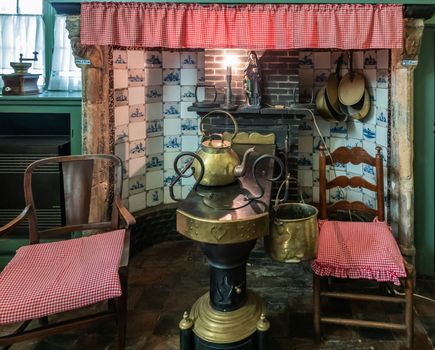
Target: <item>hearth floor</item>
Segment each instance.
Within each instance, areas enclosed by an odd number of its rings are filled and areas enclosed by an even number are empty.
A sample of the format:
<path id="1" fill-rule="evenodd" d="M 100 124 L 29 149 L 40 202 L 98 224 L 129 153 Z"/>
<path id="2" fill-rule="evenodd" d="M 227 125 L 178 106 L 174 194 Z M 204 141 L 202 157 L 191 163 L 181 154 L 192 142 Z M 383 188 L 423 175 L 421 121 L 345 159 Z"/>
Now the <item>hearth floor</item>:
<path id="1" fill-rule="evenodd" d="M 146 248 L 131 259 L 129 279 L 127 349 L 150 350 L 178 350 L 178 324 L 184 311 L 189 309 L 198 297 L 207 292 L 209 280 L 207 263 L 197 243 L 189 241 L 173 241 Z M 396 332 L 329 326 L 324 328 L 324 339 L 319 345 L 313 341 L 312 310 L 312 278 L 309 263 L 293 264 L 285 264 L 274 262 L 267 256 L 259 243 L 251 254 L 248 264 L 248 287 L 263 297 L 266 303 L 268 315 L 271 325 L 269 350 L 303 350 L 307 349 L 338 350 L 366 350 L 370 349 L 389 350 L 404 349 L 405 334 Z M 114 324 L 106 323 L 85 330 L 54 336 L 39 341 L 25 342 L 13 346 L 12 349 L 36 349 L 40 350 L 79 349 L 116 349 L 116 333 Z M 415 326 L 415 350 L 426 350 L 433 349 L 432 343 L 435 339 L 435 304 L 419 298 L 415 298 L 416 309 Z M 375 314 L 374 320 L 398 320 L 401 306 L 387 307 L 379 303 L 369 307 L 341 302 L 330 305 L 329 309 L 365 316 L 369 310 Z M 431 297 L 435 297 L 435 280 L 418 280 L 417 291 Z"/>

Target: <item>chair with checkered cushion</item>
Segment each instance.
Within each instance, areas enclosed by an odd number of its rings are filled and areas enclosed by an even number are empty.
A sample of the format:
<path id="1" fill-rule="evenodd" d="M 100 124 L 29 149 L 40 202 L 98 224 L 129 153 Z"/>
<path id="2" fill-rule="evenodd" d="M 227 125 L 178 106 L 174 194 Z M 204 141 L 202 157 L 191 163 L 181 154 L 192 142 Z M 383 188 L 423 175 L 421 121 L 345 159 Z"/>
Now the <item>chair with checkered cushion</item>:
<path id="1" fill-rule="evenodd" d="M 122 179 L 120 158 L 112 155 L 80 155 L 55 157 L 38 160 L 28 166 L 24 175 L 24 194 L 26 207 L 20 215 L 6 225 L 0 228 L 0 236 L 8 231 L 11 238 L 18 228 L 22 229 L 27 219 L 30 244 L 19 248 L 12 259 L 0 274 L 0 326 L 17 323 L 17 330 L 11 334 L 0 337 L 0 344 L 8 347 L 14 343 L 80 328 L 88 327 L 92 323 L 113 320 L 117 321 L 118 339 L 118 349 L 125 349 L 127 293 L 127 273 L 129 249 L 129 227 L 135 223 L 134 218 L 122 204 L 120 195 Z M 59 202 L 63 203 L 62 222 L 58 227 L 45 228 L 44 217 L 38 208 L 39 196 L 51 196 L 59 192 Z M 47 172 L 58 173 L 58 180 L 53 183 L 45 183 L 48 188 L 35 190 L 32 186 L 32 179 L 43 177 Z M 72 319 L 66 315 L 52 315 L 89 306 L 107 300 L 107 308 L 104 304 L 86 309 L 82 316 Z M 95 203 L 95 198 L 107 197 L 103 203 Z M 32 325 L 31 330 L 26 330 L 31 321 Z M 40 320 L 36 324 L 31 320 Z M 59 191 L 52 190 L 59 187 Z M 87 233 L 82 235 L 77 232 Z"/>
<path id="2" fill-rule="evenodd" d="M 352 326 L 406 331 L 408 349 L 413 347 L 413 268 L 402 257 L 400 250 L 389 226 L 385 223 L 383 169 L 381 148 L 377 147 L 377 153 L 375 157 L 370 156 L 365 150 L 359 147 L 352 148 L 340 147 L 330 155 L 325 156 L 324 147 L 320 147 L 319 161 L 320 209 L 319 234 L 318 249 L 316 259 L 311 263 L 314 274 L 313 288 L 314 304 L 314 325 L 317 338 L 320 339 L 320 328 L 323 323 Z M 321 297 L 358 301 L 389 303 L 404 303 L 404 323 L 395 323 L 364 320 L 352 318 L 330 317 L 325 314 L 325 308 L 321 309 Z M 404 296 L 397 296 L 392 293 L 366 294 L 355 291 L 333 291 L 328 284 L 328 277 L 350 281 L 357 279 L 388 283 L 403 286 L 405 291 Z M 359 201 L 350 202 L 343 200 L 330 204 L 326 203 L 327 190 L 339 187 L 365 188 L 376 193 L 376 210 Z M 361 177 L 354 177 L 338 176 L 327 181 L 326 167 L 335 163 L 345 164 L 350 163 L 357 165 L 363 163 L 375 170 L 376 183 L 374 184 Z M 376 218 L 372 222 L 340 221 L 327 220 L 337 212 L 354 213 L 354 217 L 371 215 Z"/>

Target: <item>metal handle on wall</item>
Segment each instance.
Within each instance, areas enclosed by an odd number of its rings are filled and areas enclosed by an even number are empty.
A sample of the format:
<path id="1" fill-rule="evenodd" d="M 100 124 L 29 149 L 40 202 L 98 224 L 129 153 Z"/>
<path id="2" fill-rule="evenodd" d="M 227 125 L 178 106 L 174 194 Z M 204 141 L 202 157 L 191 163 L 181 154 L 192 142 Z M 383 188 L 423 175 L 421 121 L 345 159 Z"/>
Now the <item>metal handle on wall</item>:
<path id="1" fill-rule="evenodd" d="M 271 178 L 266 178 L 267 181 L 275 181 L 279 179 L 282 175 L 284 171 L 284 166 L 281 160 L 277 157 L 273 155 L 267 154 L 263 154 L 255 160 L 252 169 L 252 175 L 256 183 L 260 190 L 260 193 L 256 196 L 248 199 L 253 200 L 260 199 L 264 194 L 264 188 L 259 181 L 256 175 L 256 170 L 259 163 L 265 159 L 271 158 L 272 159 L 279 165 L 280 169 L 279 175 L 275 177 Z"/>

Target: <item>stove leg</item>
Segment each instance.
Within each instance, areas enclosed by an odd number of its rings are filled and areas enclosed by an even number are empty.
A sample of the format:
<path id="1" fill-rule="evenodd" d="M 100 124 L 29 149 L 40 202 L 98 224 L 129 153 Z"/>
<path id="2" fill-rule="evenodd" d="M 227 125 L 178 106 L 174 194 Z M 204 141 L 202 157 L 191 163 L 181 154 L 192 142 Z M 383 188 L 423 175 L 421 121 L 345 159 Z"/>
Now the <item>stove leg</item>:
<path id="1" fill-rule="evenodd" d="M 257 350 L 267 350 L 268 346 L 268 331 L 270 327 L 270 323 L 269 322 L 266 318 L 266 316 L 263 312 L 260 317 L 260 319 L 257 323 L 257 329 L 256 333 L 257 337 Z"/>
<path id="2" fill-rule="evenodd" d="M 180 322 L 179 324 L 180 334 L 180 350 L 192 350 L 194 347 L 194 341 L 193 326 L 194 324 L 187 311 L 185 312 L 184 313 L 183 318 Z"/>

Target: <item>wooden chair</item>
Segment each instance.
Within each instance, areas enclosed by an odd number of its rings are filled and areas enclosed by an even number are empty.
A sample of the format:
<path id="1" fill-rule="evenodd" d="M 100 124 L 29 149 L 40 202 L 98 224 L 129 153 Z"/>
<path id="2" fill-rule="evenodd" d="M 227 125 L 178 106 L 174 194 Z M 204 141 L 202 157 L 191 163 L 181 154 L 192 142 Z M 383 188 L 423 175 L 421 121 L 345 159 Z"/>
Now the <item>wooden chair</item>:
<path id="1" fill-rule="evenodd" d="M 385 223 L 383 169 L 381 148 L 377 146 L 377 153 L 375 157 L 371 157 L 364 149 L 357 147 L 351 149 L 341 147 L 334 151 L 330 157 L 325 155 L 324 147 L 321 147 L 319 156 L 320 206 L 320 219 L 325 221 L 319 221 L 320 231 L 317 257 L 312 264 L 313 271 L 314 321 L 316 336 L 320 341 L 320 328 L 322 323 L 406 331 L 407 337 L 407 346 L 411 349 L 413 345 L 413 269 L 402 257 L 398 246 L 391 232 L 391 228 Z M 321 297 L 358 301 L 363 301 L 387 303 L 405 303 L 405 318 L 403 323 L 378 322 L 358 319 L 334 317 L 328 317 L 321 312 Z M 379 282 L 392 282 L 396 284 L 401 283 L 405 289 L 405 296 L 377 295 L 357 293 L 331 291 L 324 287 L 322 277 L 348 278 L 375 280 Z M 361 202 L 349 202 L 343 200 L 327 205 L 327 190 L 336 187 L 342 188 L 347 186 L 354 187 L 361 187 L 376 192 L 377 210 L 373 209 Z M 358 164 L 364 163 L 373 167 L 376 172 L 376 184 L 371 183 L 361 177 L 351 177 L 339 176 L 327 182 L 326 165 L 330 165 L 335 162 Z M 374 222 L 354 222 L 332 221 L 327 220 L 330 215 L 340 210 L 358 213 L 369 213 L 377 216 Z"/>
<path id="2" fill-rule="evenodd" d="M 0 344 L 8 348 L 14 343 L 80 328 L 84 328 L 95 322 L 117 320 L 118 340 L 118 349 L 125 349 L 127 294 L 127 275 L 129 248 L 129 227 L 135 223 L 135 219 L 122 204 L 120 195 L 122 179 L 120 158 L 112 155 L 81 155 L 79 156 L 64 156 L 41 159 L 30 164 L 25 171 L 24 177 L 25 207 L 21 214 L 0 229 L 0 236 L 28 220 L 28 225 L 30 245 L 19 248 L 13 258 L 0 274 L 0 325 L 23 322 L 13 334 L 0 337 Z M 61 196 L 65 210 L 62 226 L 43 230 L 38 225 L 38 213 L 32 180 L 36 176 L 42 176 L 47 172 L 58 171 Z M 90 315 L 64 320 L 51 324 L 49 315 L 91 305 L 104 300 L 109 300 L 107 311 L 97 311 Z M 92 203 L 91 196 L 94 178 L 110 180 L 113 186 L 109 186 L 108 197 L 105 203 Z M 91 205 L 109 206 L 107 217 L 100 222 L 91 222 L 89 218 Z M 72 239 L 72 234 L 88 230 L 104 232 Z M 39 319 L 39 326 L 26 331 L 27 327 L 33 319 Z M 53 240 L 53 236 L 70 238 L 66 240 Z M 40 243 L 40 240 L 52 237 L 49 243 Z M 95 171 L 97 163 L 103 171 Z M 53 188 L 46 188 L 46 194 L 50 192 Z M 121 217 L 123 224 L 118 221 Z"/>

